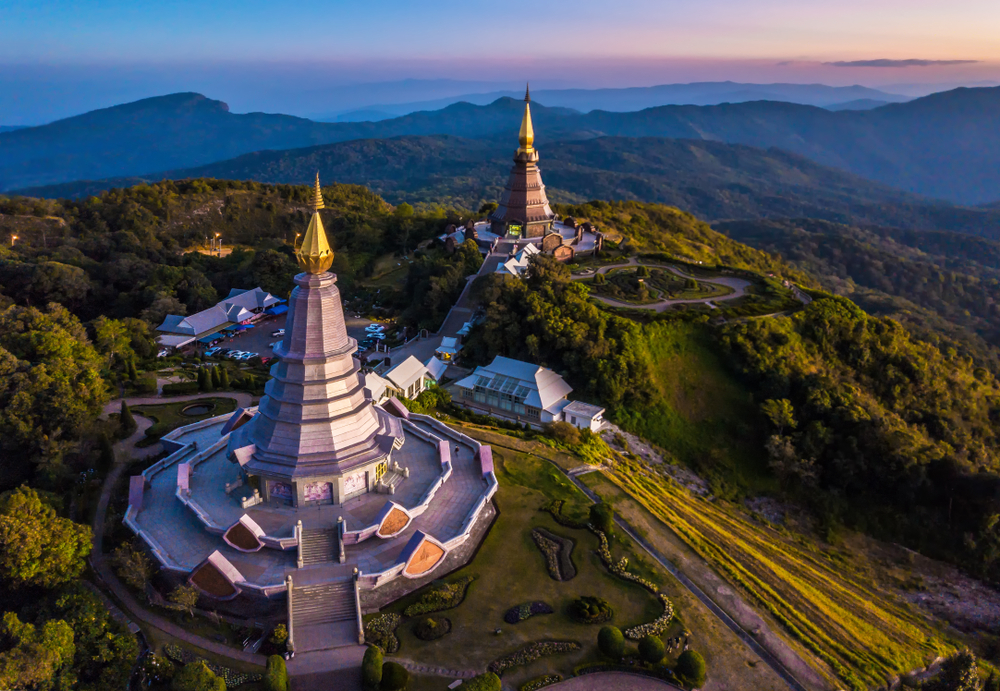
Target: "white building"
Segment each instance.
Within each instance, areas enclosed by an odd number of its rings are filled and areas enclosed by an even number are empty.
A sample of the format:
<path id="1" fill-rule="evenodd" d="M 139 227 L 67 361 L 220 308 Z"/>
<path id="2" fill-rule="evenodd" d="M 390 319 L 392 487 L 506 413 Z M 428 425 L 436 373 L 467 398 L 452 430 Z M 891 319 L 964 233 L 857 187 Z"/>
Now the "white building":
<path id="1" fill-rule="evenodd" d="M 220 332 L 228 327 L 248 323 L 256 319 L 268 308 L 278 304 L 281 300 L 258 287 L 251 290 L 232 289 L 226 299 L 207 309 L 190 316 L 174 315 L 167 315 L 161 325 L 156 329 L 160 334 L 156 340 L 162 346 L 178 348 Z"/>
<path id="2" fill-rule="evenodd" d="M 528 267 L 530 257 L 538 254 L 542 251 L 534 244 L 526 244 L 523 248 L 504 262 L 498 265 L 495 272 L 500 274 L 521 277 Z"/>
<path id="3" fill-rule="evenodd" d="M 589 429 L 594 432 L 600 431 L 604 424 L 603 414 L 605 409 L 597 406 L 578 401 L 573 401 L 564 407 L 562 411 L 563 421 L 582 429 Z"/>
<path id="4" fill-rule="evenodd" d="M 435 356 L 444 361 L 448 362 L 452 362 L 462 348 L 456 337 L 443 337 L 441 343 L 435 350 Z"/>
<path id="5" fill-rule="evenodd" d="M 389 398 L 390 383 L 374 372 L 367 372 L 362 375 L 366 397 L 372 400 L 376 405 L 380 405 Z"/>
<path id="6" fill-rule="evenodd" d="M 384 373 L 383 377 L 394 391 L 396 395 L 413 400 L 426 388 L 428 373 L 427 368 L 415 357 L 411 355 L 407 359 L 393 367 Z"/>
<path id="7" fill-rule="evenodd" d="M 573 390 L 562 377 L 551 370 L 533 364 L 497 356 L 489 366 L 477 367 L 473 373 L 456 383 L 457 394 L 453 396 L 453 402 L 480 413 L 513 420 L 536 426 L 562 420 L 562 409 L 568 404 L 566 397 Z"/>
<path id="8" fill-rule="evenodd" d="M 427 378 L 436 383 L 440 382 L 441 379 L 448 367 L 448 363 L 441 360 L 436 357 L 432 357 L 425 362 L 425 366 L 427 370 Z"/>

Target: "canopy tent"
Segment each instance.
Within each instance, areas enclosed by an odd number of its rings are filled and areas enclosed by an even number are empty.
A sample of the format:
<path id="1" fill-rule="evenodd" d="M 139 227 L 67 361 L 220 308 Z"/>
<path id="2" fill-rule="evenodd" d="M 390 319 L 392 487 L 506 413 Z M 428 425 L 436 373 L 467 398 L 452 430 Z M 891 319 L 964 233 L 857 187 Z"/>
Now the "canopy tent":
<path id="1" fill-rule="evenodd" d="M 218 340 L 222 338 L 222 334 L 216 333 L 198 339 L 198 342 L 204 344 L 209 344 Z"/>
<path id="2" fill-rule="evenodd" d="M 224 328 L 223 330 L 227 332 L 232 332 L 240 330 L 240 325 L 233 324 Z"/>
<path id="3" fill-rule="evenodd" d="M 252 325 L 240 325 L 235 328 L 236 331 L 245 331 L 254 328 Z"/>
<path id="4" fill-rule="evenodd" d="M 286 313 L 288 309 L 287 305 L 277 305 L 266 310 L 265 309 L 265 313 L 271 315 L 275 316 L 280 315 Z"/>

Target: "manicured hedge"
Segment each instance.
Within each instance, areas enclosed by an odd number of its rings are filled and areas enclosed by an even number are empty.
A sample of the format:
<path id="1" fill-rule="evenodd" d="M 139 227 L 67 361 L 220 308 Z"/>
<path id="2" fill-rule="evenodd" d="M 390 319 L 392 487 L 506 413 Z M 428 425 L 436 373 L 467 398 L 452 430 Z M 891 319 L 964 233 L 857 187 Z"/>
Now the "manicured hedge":
<path id="1" fill-rule="evenodd" d="M 362 663 L 362 685 L 365 691 L 378 691 L 383 675 L 383 654 L 381 649 L 376 646 L 368 646 L 365 652 Z"/>
<path id="2" fill-rule="evenodd" d="M 198 393 L 199 389 L 198 382 L 189 381 L 167 384 L 163 385 L 163 395 L 167 396 L 172 395 L 185 395 Z"/>
<path id="3" fill-rule="evenodd" d="M 272 655 L 267 658 L 267 668 L 264 679 L 264 684 L 267 691 L 288 691 L 288 677 L 286 665 L 284 659 L 279 655 Z"/>
<path id="4" fill-rule="evenodd" d="M 382 670 L 382 678 L 380 687 L 380 691 L 400 691 L 405 688 L 409 680 L 409 672 L 401 665 L 391 661 L 383 663 Z"/>
<path id="5" fill-rule="evenodd" d="M 624 654 L 625 642 L 623 634 L 617 627 L 611 626 L 603 626 L 599 632 L 598 637 L 598 646 L 601 652 L 604 656 L 614 660 L 620 660 Z"/>

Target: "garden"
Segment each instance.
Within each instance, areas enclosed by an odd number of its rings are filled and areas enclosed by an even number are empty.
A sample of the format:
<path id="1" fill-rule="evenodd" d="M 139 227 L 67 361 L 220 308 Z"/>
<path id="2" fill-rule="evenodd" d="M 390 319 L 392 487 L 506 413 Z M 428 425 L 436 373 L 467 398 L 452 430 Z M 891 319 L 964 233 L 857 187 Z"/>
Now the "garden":
<path id="1" fill-rule="evenodd" d="M 597 274 L 587 282 L 597 295 L 635 304 L 647 304 L 668 299 L 697 300 L 723 297 L 734 293 L 733 289 L 724 285 L 680 276 L 665 268 L 651 268 L 644 265 L 637 268 L 614 269 L 604 274 Z"/>
<path id="2" fill-rule="evenodd" d="M 180 427 L 206 419 L 235 411 L 237 404 L 235 399 L 224 397 L 213 397 L 194 400 L 172 402 L 160 404 L 132 406 L 131 412 L 151 419 L 155 423 L 146 431 L 146 439 L 141 441 L 137 446 L 144 446 L 155 442 L 164 435 Z"/>
<path id="3" fill-rule="evenodd" d="M 650 592 L 671 578 L 629 542 L 617 537 L 609 543 L 587 527 L 590 502 L 556 467 L 531 455 L 494 448 L 494 457 L 500 482 L 498 519 L 471 564 L 365 618 L 368 640 L 386 648 L 387 655 L 449 668 L 493 671 L 515 689 L 540 679 L 559 680 L 587 667 L 623 664 L 634 670 L 648 667 L 638 655 L 638 641 L 651 632 L 663 643 L 667 664 L 674 664 L 682 649 L 678 643 L 686 633 L 683 623 L 676 618 L 668 598 Z M 598 647 L 598 632 L 608 624 L 630 633 L 635 628 L 641 635 L 628 638 L 619 661 L 607 657 Z M 614 573 L 626 569 L 629 579 Z"/>

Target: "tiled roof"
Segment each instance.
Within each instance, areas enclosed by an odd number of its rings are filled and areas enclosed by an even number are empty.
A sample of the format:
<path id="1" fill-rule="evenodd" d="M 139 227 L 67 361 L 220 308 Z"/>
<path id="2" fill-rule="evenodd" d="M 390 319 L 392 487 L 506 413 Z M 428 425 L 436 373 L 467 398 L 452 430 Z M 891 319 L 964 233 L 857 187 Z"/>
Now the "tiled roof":
<path id="1" fill-rule="evenodd" d="M 411 355 L 408 358 L 385 373 L 385 378 L 394 384 L 397 388 L 406 389 L 427 371 L 424 365 L 415 357 Z"/>
<path id="2" fill-rule="evenodd" d="M 156 330 L 162 332 L 198 336 L 217 329 L 229 323 L 237 323 L 250 319 L 254 309 L 262 309 L 281 302 L 278 298 L 259 288 L 251 290 L 233 289 L 226 299 L 211 307 L 189 316 L 167 315 L 163 322 Z"/>
<path id="3" fill-rule="evenodd" d="M 473 388 L 478 384 L 499 392 L 512 394 L 526 405 L 550 411 L 573 390 L 561 376 L 549 369 L 537 365 L 500 356 L 497 356 L 489 366 L 477 367 L 473 374 L 461 380 L 457 385 L 463 388 Z"/>

